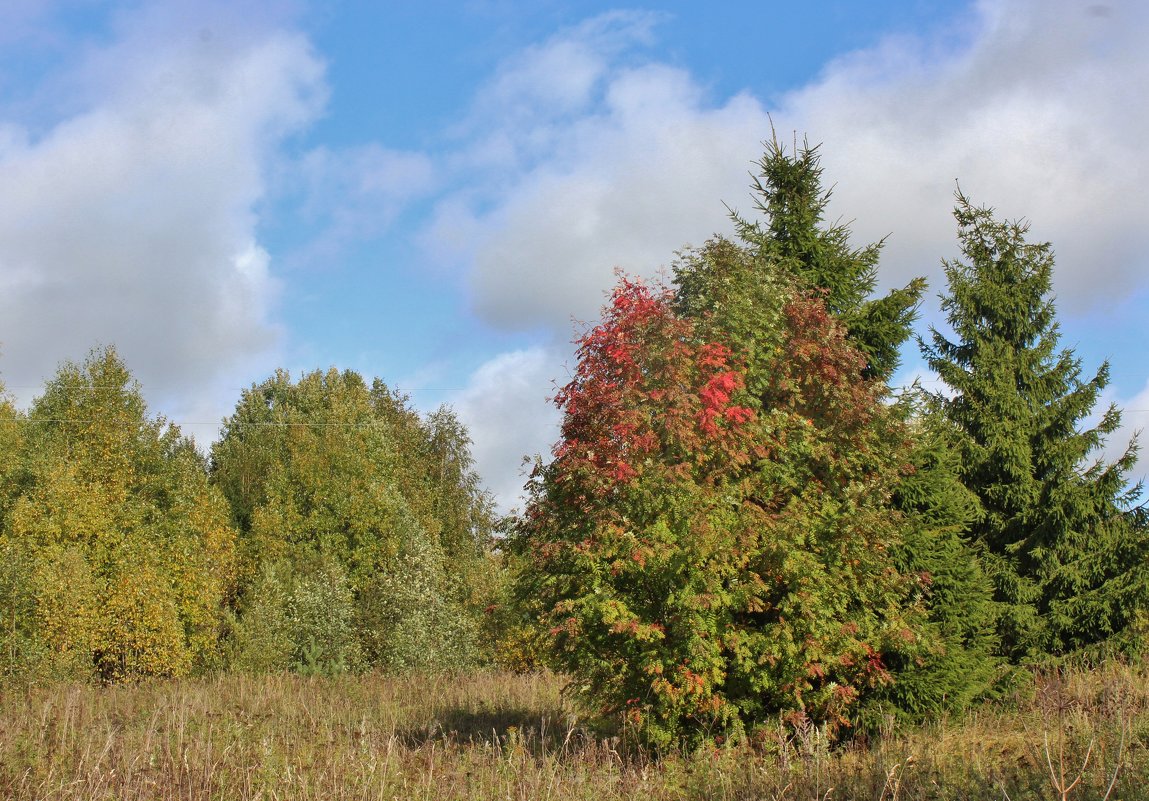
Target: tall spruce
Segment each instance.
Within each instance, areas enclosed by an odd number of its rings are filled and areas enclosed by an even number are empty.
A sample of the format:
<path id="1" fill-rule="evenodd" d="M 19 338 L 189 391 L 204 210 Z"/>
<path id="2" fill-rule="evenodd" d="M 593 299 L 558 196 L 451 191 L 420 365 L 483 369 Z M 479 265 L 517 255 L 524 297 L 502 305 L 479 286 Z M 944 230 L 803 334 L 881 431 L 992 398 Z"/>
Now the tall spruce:
<path id="1" fill-rule="evenodd" d="M 936 646 L 927 659 L 890 663 L 897 681 L 874 695 L 874 707 L 884 713 L 892 712 L 903 720 L 918 721 L 946 712 L 956 714 L 977 699 L 993 691 L 1002 676 L 1002 661 L 995 656 L 998 642 L 994 625 L 993 587 L 966 533 L 980 511 L 977 496 L 960 482 L 960 456 L 954 445 L 956 433 L 943 416 L 932 412 L 932 400 L 917 387 L 903 394 L 899 402 L 909 426 L 909 469 L 904 473 L 890 501 L 902 513 L 901 540 L 894 549 L 894 562 L 901 572 L 922 576 L 921 595 L 929 611 L 929 634 Z"/>
<path id="2" fill-rule="evenodd" d="M 883 241 L 852 248 L 847 223 L 824 224 L 832 189 L 823 189 L 819 147 L 804 143 L 790 154 L 774 135 L 767 143 L 752 185 L 757 210 L 764 214 L 764 220 L 747 220 L 734 211 L 733 216 L 740 237 L 763 257 L 795 276 L 807 286 L 824 292 L 827 309 L 846 325 L 851 340 L 866 357 L 865 376 L 888 380 L 898 367 L 900 347 L 908 340 L 925 283 L 920 277 L 880 298 L 871 297 L 877 285 L 877 267 Z"/>
<path id="3" fill-rule="evenodd" d="M 977 496 L 981 511 L 969 534 L 982 550 L 999 605 L 997 620 L 1001 651 L 1015 661 L 1045 654 L 1060 654 L 1104 640 L 1124 630 L 1146 600 L 1145 532 L 1128 511 L 1141 487 L 1129 488 L 1126 477 L 1135 460 L 1135 442 L 1112 464 L 1096 458 L 1097 451 L 1120 424 L 1120 411 L 1111 405 L 1093 428 L 1085 425 L 1109 379 L 1107 362 L 1090 378 L 1083 379 L 1081 362 L 1071 349 L 1058 349 L 1059 331 L 1051 285 L 1054 256 L 1050 245 L 1027 243 L 1025 223 L 998 221 L 990 208 L 976 207 L 959 191 L 955 213 L 964 260 L 944 261 L 949 290 L 941 302 L 954 338 L 931 328 L 931 343 L 920 342 L 924 356 L 950 389 L 935 396 L 936 406 L 958 433 L 961 482 Z"/>

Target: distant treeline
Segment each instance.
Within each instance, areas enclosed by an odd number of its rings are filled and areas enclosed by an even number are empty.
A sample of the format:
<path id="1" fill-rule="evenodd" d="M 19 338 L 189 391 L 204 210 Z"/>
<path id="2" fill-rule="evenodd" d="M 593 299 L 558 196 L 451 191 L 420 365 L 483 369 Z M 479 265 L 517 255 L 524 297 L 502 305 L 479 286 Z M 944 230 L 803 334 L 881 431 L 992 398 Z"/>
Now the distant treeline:
<path id="1" fill-rule="evenodd" d="M 400 394 L 351 372 L 279 373 L 245 392 L 206 461 L 176 428 L 148 414 L 136 385 L 112 348 L 96 350 L 83 365 L 65 364 L 26 413 L 0 405 L 0 668 L 10 680 L 89 679 L 110 682 L 211 671 L 463 670 L 485 665 L 557 668 L 592 711 L 659 747 L 759 736 L 779 720 L 841 732 L 936 717 L 1008 691 L 1020 665 L 1141 653 L 1149 596 L 1149 524 L 1128 481 L 1136 447 L 1111 464 L 1096 455 L 1121 418 L 1112 406 L 1087 426 L 1109 377 L 1107 364 L 1088 375 L 1071 349 L 1060 349 L 1052 293 L 1053 250 L 1026 240 L 1026 227 L 956 196 L 960 259 L 945 263 L 947 331 L 929 330 L 917 343 L 945 388 L 893 392 L 889 384 L 913 327 L 926 281 L 875 296 L 881 243 L 854 248 L 846 225 L 828 225 L 817 147 L 789 152 L 772 140 L 754 183 L 760 218 L 734 217 L 737 234 L 681 253 L 665 286 L 621 277 L 598 325 L 579 337 L 575 378 L 555 398 L 564 415 L 560 441 L 531 474 L 524 513 L 497 522 L 470 457 L 468 433 L 448 408 L 421 417 Z"/>
<path id="2" fill-rule="evenodd" d="M 244 393 L 207 462 L 176 427 L 149 416 L 135 382 L 112 348 L 95 350 L 83 365 L 65 364 L 25 415 L 7 403 L 0 407 L 0 512 L 0 606 L 6 613 L 0 636 L 0 666 L 11 677 L 120 681 L 224 669 L 329 673 L 377 667 L 389 670 L 463 668 L 491 659 L 484 612 L 499 589 L 499 570 L 491 549 L 492 509 L 473 469 L 466 431 L 448 408 L 423 417 L 378 380 L 370 387 L 355 372 L 315 372 L 294 380 L 282 371 Z"/>

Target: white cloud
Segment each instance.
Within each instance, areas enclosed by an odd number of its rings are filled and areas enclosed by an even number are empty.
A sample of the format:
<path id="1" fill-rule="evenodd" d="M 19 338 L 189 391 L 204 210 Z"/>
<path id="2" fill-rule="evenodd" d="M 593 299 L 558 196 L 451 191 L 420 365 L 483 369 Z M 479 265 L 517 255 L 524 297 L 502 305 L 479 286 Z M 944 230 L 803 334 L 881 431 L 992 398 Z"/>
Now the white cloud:
<path id="1" fill-rule="evenodd" d="M 526 480 L 523 460 L 538 454 L 549 460 L 550 449 L 558 437 L 559 412 L 547 399 L 554 395 L 558 364 L 562 361 L 562 353 L 541 346 L 498 355 L 484 363 L 472 374 L 467 387 L 453 405 L 463 423 L 467 426 L 473 441 L 473 452 L 478 470 L 503 513 L 521 505 L 521 493 Z"/>
<path id="2" fill-rule="evenodd" d="M 895 393 L 913 389 L 915 386 L 926 392 L 944 394 L 952 397 L 952 392 L 936 372 L 932 371 L 924 361 L 919 358 L 911 358 L 895 373 L 890 385 Z"/>
<path id="3" fill-rule="evenodd" d="M 1141 177 L 1149 172 L 1149 153 L 1143 145 L 1149 130 L 1149 107 L 1133 98 L 1149 77 L 1149 54 L 1142 45 L 1149 33 L 1149 7 L 1137 2 L 1112 2 L 1099 14 L 1099 6 L 1068 0 L 982 0 L 959 39 L 896 39 L 832 63 L 818 81 L 785 97 L 775 117 L 781 126 L 809 132 L 814 141 L 823 141 L 826 178 L 837 184 L 832 207 L 854 222 L 858 241 L 874 240 L 892 232 L 882 264 L 887 283 L 903 282 L 912 275 L 928 274 L 935 289 L 942 288 L 939 257 L 956 252 L 951 211 L 956 178 L 975 202 L 991 205 L 1006 216 L 1033 220 L 1032 238 L 1052 240 L 1059 258 L 1055 281 L 1065 309 L 1076 312 L 1147 282 L 1144 257 L 1149 236 L 1143 222 L 1149 210 L 1149 187 Z"/>
<path id="4" fill-rule="evenodd" d="M 463 159 L 467 167 L 515 171 L 536 160 L 549 161 L 563 153 L 557 148 L 569 122 L 593 113 L 601 95 L 603 82 L 635 53 L 637 47 L 653 41 L 653 28 L 660 16 L 652 13 L 616 11 L 596 16 L 545 41 L 508 57 L 478 92 L 469 113 L 455 133 L 469 138 Z"/>
<path id="5" fill-rule="evenodd" d="M 1076 314 L 1148 287 L 1149 150 L 1149 105 L 1139 101 L 1139 87 L 1149 84 L 1149 5 L 1129 0 L 1100 5 L 1067 0 L 981 0 L 953 27 L 923 36 L 892 38 L 831 63 L 816 80 L 780 98 L 771 112 L 782 139 L 794 130 L 822 143 L 826 184 L 835 186 L 830 212 L 851 220 L 856 244 L 890 235 L 881 265 L 886 287 L 926 274 L 935 293 L 945 288 L 939 259 L 957 254 L 952 207 L 956 179 L 975 202 L 993 205 L 1002 216 L 1032 219 L 1031 240 L 1053 240 L 1058 259 L 1055 282 L 1063 314 Z M 635 45 L 646 42 L 652 19 L 599 17 L 509 60 L 479 98 L 468 131 L 478 138 L 452 157 L 459 189 L 443 197 L 423 239 L 438 258 L 458 262 L 467 272 L 477 312 L 495 326 L 567 334 L 570 318 L 593 319 L 616 267 L 648 275 L 686 243 L 696 244 L 727 225 L 721 201 L 749 212 L 747 172 L 770 128 L 764 106 L 750 94 L 714 99 L 684 70 L 638 57 Z M 523 414 L 482 424 L 522 428 Z M 936 303 L 926 302 L 926 322 L 940 323 Z M 1149 408 L 1149 397 L 1137 397 L 1129 408 Z"/>
<path id="6" fill-rule="evenodd" d="M 1149 172 L 1149 105 L 1136 101 L 1136 88 L 1149 82 L 1149 6 L 1129 0 L 1102 5 L 1066 0 L 982 0 L 953 28 L 920 37 L 899 36 L 837 60 L 812 83 L 781 98 L 773 114 L 780 131 L 795 130 L 825 144 L 826 181 L 836 186 L 831 210 L 853 220 L 856 242 L 873 241 L 892 233 L 882 265 L 887 286 L 925 273 L 941 288 L 940 257 L 956 252 L 951 211 L 956 179 L 976 202 L 994 205 L 1003 216 L 1032 219 L 1034 239 L 1053 239 L 1060 260 L 1056 286 L 1072 314 L 1147 280 L 1142 254 L 1149 248 L 1149 186 L 1140 177 Z M 747 171 L 771 128 L 759 100 L 744 94 L 716 102 L 683 70 L 638 58 L 636 44 L 648 42 L 655 18 L 618 14 L 600 16 L 509 59 L 479 96 L 466 131 L 478 138 L 453 157 L 462 188 L 444 197 L 424 237 L 439 258 L 452 258 L 468 265 L 476 309 L 489 321 L 508 328 L 565 327 L 570 316 L 593 316 L 616 265 L 643 274 L 670 260 L 675 249 L 726 228 L 721 202 L 748 207 Z"/>
<path id="7" fill-rule="evenodd" d="M 349 215 L 356 218 L 356 225 L 371 228 L 389 225 L 406 203 L 431 191 L 435 182 L 435 164 L 423 153 L 397 151 L 373 144 L 337 151 L 321 146 L 306 154 L 298 167 L 309 188 L 305 212 L 310 215 Z"/>
<path id="8" fill-rule="evenodd" d="M 0 372 L 23 398 L 65 358 L 80 359 L 95 344 L 115 344 L 152 399 L 179 417 L 204 409 L 203 398 L 229 393 L 229 404 L 256 364 L 264 370 L 279 338 L 273 315 L 276 288 L 267 253 L 258 241 L 255 208 L 265 194 L 266 173 L 282 139 L 315 119 L 324 102 L 323 68 L 304 38 L 289 33 L 238 26 L 222 6 L 159 4 L 117 21 L 115 42 L 100 48 L 77 47 L 84 57 L 46 82 L 43 92 L 64 84 L 75 87 L 77 111 L 50 122 L 0 121 L 0 340 L 4 344 Z M 216 420 L 228 406 L 212 403 Z"/>
<path id="9" fill-rule="evenodd" d="M 472 265 L 469 277 L 475 305 L 482 318 L 505 329 L 544 327 L 566 334 L 572 318 L 593 319 L 612 281 L 615 266 L 646 276 L 670 262 L 675 251 L 687 243 L 699 244 L 727 224 L 722 201 L 746 196 L 747 174 L 769 122 L 759 102 L 743 94 L 714 107 L 688 73 L 669 66 L 623 58 L 622 42 L 642 42 L 649 32 L 650 18 L 606 15 L 560 35 L 505 65 L 489 89 L 480 94 L 476 115 L 490 131 L 458 157 L 458 170 L 478 173 L 481 179 L 444 198 L 424 238 L 440 257 L 453 257 Z"/>
<path id="10" fill-rule="evenodd" d="M 396 150 L 372 143 L 365 145 L 336 149 L 320 146 L 309 151 L 296 163 L 288 166 L 283 179 L 302 194 L 301 218 L 305 224 L 317 226 L 318 232 L 305 247 L 291 255 L 291 261 L 309 266 L 322 266 L 337 262 L 348 245 L 385 234 L 398 217 L 414 202 L 426 197 L 435 190 L 439 180 L 437 164 L 425 153 Z"/>

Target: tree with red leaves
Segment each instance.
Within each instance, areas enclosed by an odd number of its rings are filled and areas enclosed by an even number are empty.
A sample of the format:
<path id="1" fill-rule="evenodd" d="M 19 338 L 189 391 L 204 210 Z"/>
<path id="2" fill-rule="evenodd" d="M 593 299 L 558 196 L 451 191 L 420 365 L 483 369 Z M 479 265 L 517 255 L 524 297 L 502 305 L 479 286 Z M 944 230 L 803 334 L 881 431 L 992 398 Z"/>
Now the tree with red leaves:
<path id="1" fill-rule="evenodd" d="M 887 550 L 899 533 L 888 500 L 900 470 L 899 423 L 882 401 L 882 385 L 857 379 L 866 362 L 819 298 L 777 273 L 762 284 L 752 326 L 716 325 L 714 313 L 686 314 L 674 290 L 621 278 L 599 324 L 579 338 L 576 375 L 554 398 L 565 417 L 552 462 L 536 470 L 529 485 L 530 499 L 512 542 L 525 563 L 517 591 L 547 630 L 554 665 L 572 677 L 577 691 L 603 714 L 631 721 L 646 742 L 660 746 L 754 733 L 781 711 L 836 725 L 846 723 L 864 690 L 890 681 L 885 662 L 889 654 L 911 655 L 924 647 L 920 639 L 921 610 L 907 601 L 915 581 L 896 572 Z M 743 251 L 733 246 L 713 257 L 736 265 Z M 755 328 L 753 343 L 737 335 Z"/>

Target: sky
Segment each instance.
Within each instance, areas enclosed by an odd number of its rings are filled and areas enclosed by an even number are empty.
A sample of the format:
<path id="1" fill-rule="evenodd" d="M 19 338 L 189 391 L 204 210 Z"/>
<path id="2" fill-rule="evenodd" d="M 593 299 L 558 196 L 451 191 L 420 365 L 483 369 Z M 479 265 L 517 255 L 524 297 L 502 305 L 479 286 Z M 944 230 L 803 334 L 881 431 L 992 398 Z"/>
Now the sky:
<path id="1" fill-rule="evenodd" d="M 751 214 L 750 174 L 767 138 L 820 143 L 833 220 L 849 221 L 856 245 L 886 238 L 878 275 L 884 289 L 924 275 L 931 284 L 917 330 L 941 325 L 942 259 L 957 257 L 954 188 L 1005 217 L 1029 220 L 1031 240 L 1053 242 L 1062 343 L 1077 350 L 1086 378 L 1109 359 L 1112 379 L 1103 399 L 1125 408 L 1125 427 L 1106 447 L 1113 458 L 1149 420 L 1149 147 L 1149 49 L 1149 5 L 1137 0 L 937 0 L 746 2 L 487 0 L 401 2 L 257 0 L 6 0 L 0 6 L 0 379 L 25 407 L 65 360 L 81 361 L 93 346 L 114 345 L 141 384 L 148 403 L 207 448 L 244 389 L 282 367 L 296 373 L 334 366 L 381 378 L 425 412 L 449 403 L 470 429 L 479 471 L 503 511 L 518 502 L 524 457 L 550 453 L 560 418 L 548 399 L 571 374 L 573 337 L 597 316 L 618 267 L 636 276 L 659 276 L 682 248 L 731 230 L 728 207 Z M 896 384 L 933 380 L 915 349 L 907 348 Z"/>

